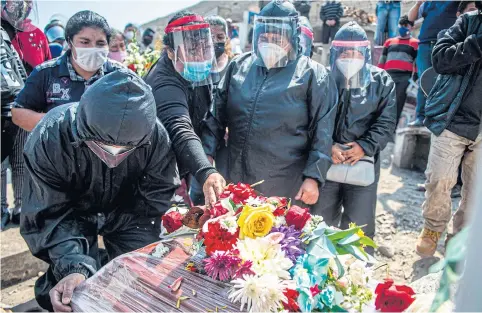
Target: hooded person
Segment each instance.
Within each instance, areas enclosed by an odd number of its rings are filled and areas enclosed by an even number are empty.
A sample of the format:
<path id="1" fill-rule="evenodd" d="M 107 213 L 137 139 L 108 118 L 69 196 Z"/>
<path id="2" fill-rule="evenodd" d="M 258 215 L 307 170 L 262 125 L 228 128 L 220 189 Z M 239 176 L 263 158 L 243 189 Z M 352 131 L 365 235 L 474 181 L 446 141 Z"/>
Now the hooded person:
<path id="1" fill-rule="evenodd" d="M 228 156 L 226 162 L 228 182 L 241 182 L 250 184 L 265 180 L 257 189 L 266 196 L 283 195 L 311 205 L 317 202 L 319 189 L 325 184 L 326 173 L 331 164 L 332 135 L 338 97 L 335 83 L 325 68 L 302 54 L 299 45 L 300 30 L 298 20 L 298 13 L 289 1 L 273 1 L 266 5 L 254 21 L 253 50 L 236 58 L 229 64 L 225 75 L 218 87 L 212 110 L 207 117 L 202 139 L 206 153 L 214 158 L 220 144 L 223 144 L 227 126 L 229 130 L 229 137 L 227 142 Z"/>
<path id="2" fill-rule="evenodd" d="M 329 174 L 337 168 L 330 169 L 327 181 L 319 196 L 325 200 L 314 207 L 313 213 L 322 215 L 327 224 L 337 226 L 341 219 L 341 229 L 348 228 L 351 222 L 365 226 L 364 231 L 367 236 L 373 237 L 375 232 L 375 214 L 380 163 L 379 154 L 391 139 L 395 130 L 396 122 L 395 84 L 385 70 L 371 65 L 370 43 L 364 30 L 355 22 L 349 22 L 339 29 L 333 40 L 330 54 L 332 75 L 337 83 L 339 102 L 335 128 L 333 135 L 332 159 L 333 163 L 332 167 L 348 166 L 354 168 L 347 171 L 356 171 L 359 166 L 367 166 L 368 175 L 367 181 L 372 177 L 374 182 L 349 182 Z M 344 210 L 343 215 L 341 209 L 343 205 Z"/>
<path id="3" fill-rule="evenodd" d="M 28 174 L 26 178 L 23 195 L 24 199 L 20 230 L 32 254 L 49 264 L 49 270 L 36 281 L 35 294 L 38 302 L 45 310 L 60 312 L 68 312 L 73 289 L 101 268 L 97 238 L 102 235 L 109 260 L 157 241 L 159 237 L 161 216 L 169 207 L 174 191 L 180 184 L 175 159 L 167 132 L 156 116 L 155 101 L 149 86 L 129 70 L 123 69 L 109 74 L 100 79 L 87 90 L 78 103 L 67 104 L 49 111 L 32 132 L 26 144 L 24 153 Z"/>
<path id="4" fill-rule="evenodd" d="M 314 36 L 313 29 L 309 21 L 306 17 L 302 16 L 300 16 L 300 34 L 299 39 L 300 37 L 300 42 L 299 42 L 303 55 L 307 56 L 311 58 L 313 54 L 313 42 Z"/>

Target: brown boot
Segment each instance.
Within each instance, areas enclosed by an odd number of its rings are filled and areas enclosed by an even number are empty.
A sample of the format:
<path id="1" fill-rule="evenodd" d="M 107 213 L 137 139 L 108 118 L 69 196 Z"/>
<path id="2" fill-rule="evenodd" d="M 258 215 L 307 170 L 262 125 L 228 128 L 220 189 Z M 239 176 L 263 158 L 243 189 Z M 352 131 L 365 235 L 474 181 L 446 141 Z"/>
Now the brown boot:
<path id="1" fill-rule="evenodd" d="M 431 229 L 424 228 L 422 232 L 419 236 L 417 241 L 416 250 L 417 254 L 423 257 L 429 257 L 433 256 L 436 250 L 438 242 L 440 238 L 442 233 L 430 230 Z"/>

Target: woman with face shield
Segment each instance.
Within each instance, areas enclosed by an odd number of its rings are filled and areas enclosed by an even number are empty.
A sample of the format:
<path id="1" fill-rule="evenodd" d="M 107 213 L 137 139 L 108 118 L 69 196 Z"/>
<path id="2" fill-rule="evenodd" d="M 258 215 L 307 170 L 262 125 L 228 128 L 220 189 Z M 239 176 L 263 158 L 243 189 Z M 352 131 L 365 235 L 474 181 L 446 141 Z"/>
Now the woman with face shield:
<path id="1" fill-rule="evenodd" d="M 156 101 L 158 117 L 166 128 L 170 136 L 180 169 L 181 176 L 188 178 L 191 174 L 198 183 L 203 185 L 203 191 L 206 204 L 214 204 L 217 198 L 223 191 L 225 183 L 203 151 L 199 137 L 202 120 L 210 106 L 212 97 L 212 86 L 211 71 L 216 65 L 214 48 L 209 24 L 205 22 L 204 17 L 185 11 L 181 11 L 174 16 L 164 30 L 165 34 L 163 39 L 164 49 L 160 58 L 151 68 L 145 77 L 145 81 L 151 86 Z"/>
<path id="2" fill-rule="evenodd" d="M 386 71 L 371 65 L 370 45 L 365 32 L 356 22 L 349 22 L 337 32 L 333 41 L 330 54 L 332 73 L 338 87 L 339 99 L 331 156 L 333 164 L 327 174 L 327 182 L 319 197 L 325 200 L 317 204 L 313 213 L 322 215 L 329 225 L 338 226 L 341 221 L 341 228 L 348 228 L 350 223 L 355 223 L 359 225 L 367 225 L 364 229 L 365 234 L 370 237 L 374 237 L 375 227 L 375 213 L 377 197 L 377 188 L 380 169 L 379 153 L 391 139 L 395 129 L 396 120 L 395 85 Z M 341 210 L 343 205 L 344 210 L 342 215 Z"/>
<path id="3" fill-rule="evenodd" d="M 283 195 L 310 206 L 318 201 L 318 194 L 325 181 L 326 173 L 331 163 L 332 134 L 336 111 L 337 96 L 336 85 L 323 66 L 302 55 L 299 45 L 300 30 L 298 20 L 298 14 L 290 2 L 277 0 L 266 5 L 254 21 L 253 42 L 253 51 L 237 57 L 229 64 L 225 76 L 218 87 L 212 110 L 207 118 L 202 140 L 206 153 L 215 158 L 219 145 L 224 143 L 226 127 L 229 129 L 227 165 L 227 179 L 233 183 L 242 182 L 251 184 L 263 180 L 264 182 L 256 188 L 266 196 Z"/>

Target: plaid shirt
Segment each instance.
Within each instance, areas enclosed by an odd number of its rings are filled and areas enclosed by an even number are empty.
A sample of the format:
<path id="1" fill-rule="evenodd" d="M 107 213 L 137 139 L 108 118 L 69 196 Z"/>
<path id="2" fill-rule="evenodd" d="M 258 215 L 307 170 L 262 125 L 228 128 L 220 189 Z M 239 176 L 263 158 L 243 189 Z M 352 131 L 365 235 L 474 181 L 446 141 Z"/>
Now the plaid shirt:
<path id="1" fill-rule="evenodd" d="M 87 80 L 86 80 L 76 72 L 72 65 L 71 60 L 71 56 L 69 56 L 66 63 L 70 75 L 70 79 L 73 81 L 84 81 L 85 83 L 86 88 L 102 77 L 104 76 L 104 66 L 101 67 L 92 77 Z"/>

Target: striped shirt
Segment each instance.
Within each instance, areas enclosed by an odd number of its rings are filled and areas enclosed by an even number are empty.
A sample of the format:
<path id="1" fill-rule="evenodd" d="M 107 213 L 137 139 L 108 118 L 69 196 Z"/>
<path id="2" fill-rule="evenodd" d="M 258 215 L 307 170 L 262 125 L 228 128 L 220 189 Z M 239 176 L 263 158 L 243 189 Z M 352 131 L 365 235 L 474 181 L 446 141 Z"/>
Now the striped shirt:
<path id="1" fill-rule="evenodd" d="M 418 49 L 419 40 L 411 37 L 409 38 L 404 38 L 396 37 L 388 39 L 385 43 L 382 54 L 379 61 L 378 67 L 387 70 L 388 72 L 392 71 L 397 72 L 407 72 L 411 73 L 417 71 L 415 63 L 416 58 Z"/>
<path id="2" fill-rule="evenodd" d="M 338 1 L 329 1 L 321 7 L 320 15 L 320 19 L 325 22 L 328 20 L 334 20 L 338 23 L 340 19 L 343 15 L 344 10 L 340 2 Z"/>

